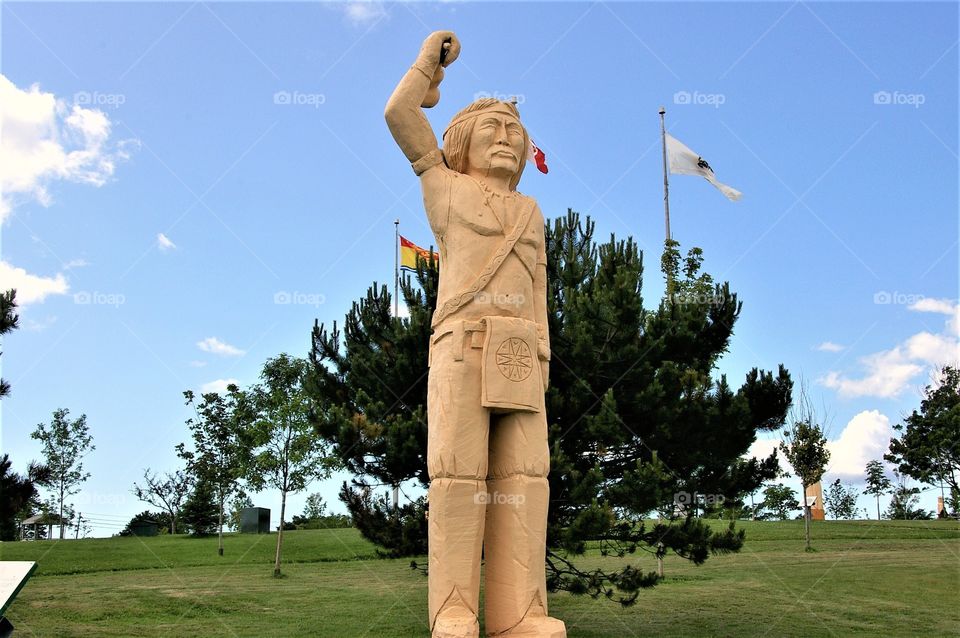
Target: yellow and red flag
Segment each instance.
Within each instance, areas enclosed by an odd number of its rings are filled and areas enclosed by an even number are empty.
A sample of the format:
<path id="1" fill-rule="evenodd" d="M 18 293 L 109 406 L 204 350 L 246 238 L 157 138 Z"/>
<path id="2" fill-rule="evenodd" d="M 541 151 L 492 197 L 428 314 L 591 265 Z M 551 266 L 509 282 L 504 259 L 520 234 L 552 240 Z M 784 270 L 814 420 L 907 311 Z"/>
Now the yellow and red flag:
<path id="1" fill-rule="evenodd" d="M 401 268 L 405 268 L 413 270 L 416 269 L 416 261 L 418 255 L 426 261 L 430 260 L 431 251 L 420 247 L 400 235 L 400 262 Z M 434 251 L 433 258 L 439 264 L 439 254 Z"/>

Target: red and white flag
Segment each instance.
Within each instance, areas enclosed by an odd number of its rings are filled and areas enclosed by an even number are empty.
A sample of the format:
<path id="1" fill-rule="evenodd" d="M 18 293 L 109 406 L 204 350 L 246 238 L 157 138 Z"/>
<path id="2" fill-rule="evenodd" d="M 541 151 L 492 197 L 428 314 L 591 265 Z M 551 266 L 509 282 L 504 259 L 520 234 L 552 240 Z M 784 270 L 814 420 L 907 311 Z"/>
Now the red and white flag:
<path id="1" fill-rule="evenodd" d="M 527 161 L 534 163 L 540 172 L 546 174 L 548 173 L 548 169 L 544 152 L 535 145 L 532 139 L 530 139 L 528 148 Z"/>

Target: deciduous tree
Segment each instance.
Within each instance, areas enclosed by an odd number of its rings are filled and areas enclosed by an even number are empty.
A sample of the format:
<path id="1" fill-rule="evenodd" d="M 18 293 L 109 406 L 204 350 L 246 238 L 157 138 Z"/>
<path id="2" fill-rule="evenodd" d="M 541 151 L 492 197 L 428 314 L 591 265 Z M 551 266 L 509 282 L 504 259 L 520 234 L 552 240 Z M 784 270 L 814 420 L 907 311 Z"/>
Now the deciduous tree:
<path id="1" fill-rule="evenodd" d="M 889 451 L 883 458 L 895 465 L 900 473 L 925 484 L 946 484 L 953 490 L 960 491 L 960 369 L 947 366 L 940 372 L 938 384 L 927 386 L 919 411 L 914 411 L 904 422 L 893 427 L 901 436 L 891 439 Z"/>
<path id="2" fill-rule="evenodd" d="M 811 550 L 810 528 L 811 508 L 806 499 L 807 488 L 820 481 L 825 471 L 830 455 L 822 426 L 817 420 L 817 416 L 805 392 L 801 390 L 793 425 L 784 431 L 780 448 L 789 462 L 801 483 L 804 512 L 806 549 Z"/>
<path id="3" fill-rule="evenodd" d="M 826 510 L 833 519 L 853 519 L 857 518 L 857 509 L 856 504 L 859 494 L 856 489 L 851 486 L 842 484 L 839 478 L 830 484 L 824 496 Z"/>
<path id="4" fill-rule="evenodd" d="M 64 539 L 65 529 L 63 524 L 65 510 L 69 510 L 65 503 L 66 499 L 78 492 L 81 484 L 89 478 L 90 473 L 85 471 L 83 463 L 84 456 L 95 449 L 86 421 L 86 415 L 81 415 L 78 419 L 70 420 L 68 409 L 58 409 L 53 414 L 53 418 L 50 424 L 40 423 L 31 434 L 31 438 L 40 441 L 45 462 L 49 472 L 43 485 L 52 490 L 60 520 L 60 539 Z"/>
<path id="5" fill-rule="evenodd" d="M 880 505 L 879 500 L 880 496 L 889 492 L 892 487 L 892 483 L 886 475 L 884 465 L 878 460 L 870 460 L 865 467 L 866 477 L 865 481 L 866 485 L 864 493 L 870 495 L 874 495 L 876 499 L 878 522 L 881 518 Z"/>
<path id="6" fill-rule="evenodd" d="M 255 490 L 267 485 L 279 490 L 281 496 L 280 524 L 278 531 L 274 570 L 274 577 L 280 577 L 282 548 L 287 496 L 304 490 L 313 480 L 328 477 L 334 462 L 328 456 L 326 441 L 316 435 L 308 417 L 312 402 L 303 387 L 307 369 L 306 361 L 282 354 L 265 362 L 258 384 L 249 391 L 252 406 L 256 415 L 252 434 L 255 447 L 246 480 Z"/>
<path id="7" fill-rule="evenodd" d="M 162 478 L 147 468 L 144 472 L 144 482 L 142 486 L 135 483 L 132 491 L 138 499 L 163 510 L 168 514 L 169 529 L 171 534 L 177 534 L 177 522 L 183 502 L 189 493 L 192 482 L 191 477 L 184 469 L 166 473 Z"/>
<path id="8" fill-rule="evenodd" d="M 892 493 L 891 501 L 886 512 L 887 518 L 894 520 L 928 520 L 932 518 L 932 514 L 916 507 L 919 503 L 920 488 L 907 486 L 907 476 L 898 474 Z"/>
<path id="9" fill-rule="evenodd" d="M 796 496 L 795 490 L 785 485 L 774 483 L 765 487 L 763 491 L 764 498 L 761 504 L 761 511 L 758 517 L 761 521 L 772 519 L 784 521 L 790 518 L 793 512 L 801 508 Z"/>
<path id="10" fill-rule="evenodd" d="M 223 531 L 226 502 L 241 489 L 240 481 L 249 467 L 252 446 L 250 426 L 254 417 L 247 397 L 235 384 L 229 384 L 225 397 L 216 392 L 203 394 L 199 402 L 192 391 L 183 392 L 187 404 L 195 409 L 195 416 L 186 420 L 194 444 L 190 450 L 183 442 L 176 446 L 177 454 L 186 461 L 188 470 L 195 482 L 194 499 L 198 489 L 209 489 L 213 492 L 218 512 L 218 553 L 222 556 L 224 552 Z"/>

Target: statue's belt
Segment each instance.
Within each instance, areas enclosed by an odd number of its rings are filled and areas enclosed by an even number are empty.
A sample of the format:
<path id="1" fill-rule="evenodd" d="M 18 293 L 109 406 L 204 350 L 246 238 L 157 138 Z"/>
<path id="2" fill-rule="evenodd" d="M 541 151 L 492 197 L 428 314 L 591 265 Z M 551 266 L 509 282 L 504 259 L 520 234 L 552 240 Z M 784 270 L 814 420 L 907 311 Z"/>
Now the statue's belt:
<path id="1" fill-rule="evenodd" d="M 480 356 L 481 376 L 480 390 L 481 405 L 496 411 L 518 411 L 537 412 L 541 411 L 544 388 L 539 361 L 537 324 L 529 319 L 513 317 L 489 316 L 477 321 L 452 321 L 432 336 L 430 348 L 431 368 L 434 346 L 440 339 L 449 335 L 450 357 L 455 361 L 463 361 L 465 336 L 468 332 L 472 333 L 471 348 L 483 348 Z"/>

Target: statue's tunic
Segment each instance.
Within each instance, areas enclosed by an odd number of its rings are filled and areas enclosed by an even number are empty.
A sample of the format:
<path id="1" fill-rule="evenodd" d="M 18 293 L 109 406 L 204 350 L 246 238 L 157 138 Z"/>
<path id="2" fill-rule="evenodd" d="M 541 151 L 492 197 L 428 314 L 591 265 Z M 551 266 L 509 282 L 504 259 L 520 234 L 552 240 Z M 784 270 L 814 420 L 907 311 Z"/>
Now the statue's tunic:
<path id="1" fill-rule="evenodd" d="M 445 188 L 435 189 L 425 200 L 425 208 L 438 245 L 442 264 L 437 307 L 441 308 L 449 300 L 468 288 L 477 278 L 483 267 L 491 262 L 497 249 L 503 245 L 506 235 L 515 227 L 527 205 L 535 207 L 517 243 L 487 285 L 478 293 L 477 298 L 461 307 L 454 315 L 461 320 L 476 320 L 489 315 L 518 317 L 536 322 L 533 284 L 537 274 L 537 263 L 545 263 L 543 217 L 534 200 L 516 192 L 502 193 L 494 191 L 469 175 L 458 173 L 441 166 L 433 170 L 442 172 Z M 434 329 L 442 327 L 435 323 Z"/>

